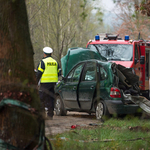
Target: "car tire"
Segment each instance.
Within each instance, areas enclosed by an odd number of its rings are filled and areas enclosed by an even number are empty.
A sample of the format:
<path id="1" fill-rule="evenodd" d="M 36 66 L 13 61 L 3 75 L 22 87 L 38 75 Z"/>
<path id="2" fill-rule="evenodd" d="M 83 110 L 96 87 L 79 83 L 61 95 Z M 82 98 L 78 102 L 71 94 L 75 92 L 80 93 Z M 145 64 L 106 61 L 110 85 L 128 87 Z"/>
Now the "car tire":
<path id="1" fill-rule="evenodd" d="M 96 105 L 96 115 L 95 113 L 96 117 L 97 120 L 105 119 L 106 116 L 109 117 L 109 113 L 107 109 L 107 107 L 104 101 L 99 101 Z"/>
<path id="2" fill-rule="evenodd" d="M 67 111 L 65 110 L 63 102 L 61 98 L 59 97 L 61 96 L 56 96 L 55 103 L 55 112 L 57 116 L 65 116 L 67 113 Z"/>

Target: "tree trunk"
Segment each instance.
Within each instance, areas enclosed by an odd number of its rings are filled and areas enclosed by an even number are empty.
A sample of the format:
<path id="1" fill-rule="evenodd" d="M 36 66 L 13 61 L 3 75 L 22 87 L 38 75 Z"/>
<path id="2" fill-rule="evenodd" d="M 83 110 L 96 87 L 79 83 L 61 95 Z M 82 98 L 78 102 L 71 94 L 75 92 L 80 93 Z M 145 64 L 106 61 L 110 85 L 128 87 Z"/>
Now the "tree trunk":
<path id="1" fill-rule="evenodd" d="M 26 8 L 25 4 L 25 0 L 0 0 L 0 102 L 5 99 L 10 100 L 17 100 L 30 105 L 32 107 L 25 110 L 20 107 L 12 105 L 11 108 L 8 104 L 2 109 L 0 106 L 0 139 L 1 139 L 10 144 L 19 148 L 23 148 L 32 149 L 38 144 L 39 139 L 40 119 L 43 117 L 40 117 L 40 109 L 41 111 L 40 100 L 38 95 L 38 91 L 36 87 L 36 81 L 34 71 L 33 53 L 34 55 L 33 49 L 30 38 Z"/>

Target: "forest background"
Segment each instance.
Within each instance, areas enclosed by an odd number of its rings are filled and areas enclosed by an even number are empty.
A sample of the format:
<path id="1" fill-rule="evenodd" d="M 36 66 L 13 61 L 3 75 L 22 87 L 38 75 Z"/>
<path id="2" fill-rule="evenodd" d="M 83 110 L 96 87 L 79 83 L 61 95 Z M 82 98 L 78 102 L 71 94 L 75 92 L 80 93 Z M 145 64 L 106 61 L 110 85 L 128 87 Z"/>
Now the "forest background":
<path id="1" fill-rule="evenodd" d="M 53 57 L 61 64 L 60 60 L 67 52 L 68 48 L 75 47 L 86 47 L 87 41 L 94 39 L 96 34 L 104 35 L 106 33 L 119 34 L 120 37 L 124 38 L 125 35 L 129 35 L 131 39 L 137 39 L 140 32 L 140 38 L 146 40 L 150 40 L 150 0 L 112 0 L 115 6 L 113 10 L 106 10 L 103 6 L 101 0 L 77 0 L 79 1 L 71 0 L 26 0 L 26 4 L 27 8 L 31 39 L 34 51 L 34 61 L 35 69 L 42 57 L 44 56 L 42 51 L 43 47 L 48 46 L 54 50 Z M 109 14 L 109 18 L 106 18 L 108 13 Z M 107 19 L 107 23 L 105 20 Z"/>

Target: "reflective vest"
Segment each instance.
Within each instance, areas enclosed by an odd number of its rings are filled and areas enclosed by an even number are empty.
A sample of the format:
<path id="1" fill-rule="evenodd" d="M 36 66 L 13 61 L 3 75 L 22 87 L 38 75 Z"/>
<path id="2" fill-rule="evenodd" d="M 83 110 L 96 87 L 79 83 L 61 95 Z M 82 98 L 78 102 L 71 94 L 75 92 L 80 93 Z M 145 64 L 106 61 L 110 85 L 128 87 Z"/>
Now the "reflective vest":
<path id="1" fill-rule="evenodd" d="M 45 66 L 45 70 L 44 71 L 41 67 L 41 61 L 38 68 L 39 71 L 43 72 L 41 79 L 41 83 L 47 83 L 54 82 L 58 82 L 58 66 L 57 61 L 56 61 L 52 58 L 50 57 L 48 57 L 42 60 L 43 61 Z"/>

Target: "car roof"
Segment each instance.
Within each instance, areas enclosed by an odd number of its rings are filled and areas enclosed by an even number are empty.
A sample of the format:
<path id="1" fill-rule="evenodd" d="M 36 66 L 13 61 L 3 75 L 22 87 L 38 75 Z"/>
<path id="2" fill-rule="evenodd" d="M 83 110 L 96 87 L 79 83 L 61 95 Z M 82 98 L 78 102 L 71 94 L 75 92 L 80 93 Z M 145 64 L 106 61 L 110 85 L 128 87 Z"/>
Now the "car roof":
<path id="1" fill-rule="evenodd" d="M 113 62 L 103 61 L 95 59 L 89 59 L 91 60 L 87 60 L 81 61 L 74 66 L 74 67 L 81 63 L 92 62 L 96 62 L 101 65 L 104 66 L 108 66 L 108 67 L 112 65 L 113 64 L 115 63 Z"/>

